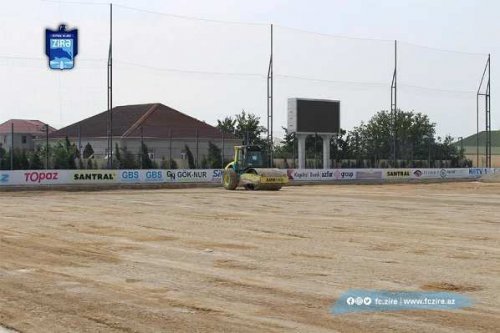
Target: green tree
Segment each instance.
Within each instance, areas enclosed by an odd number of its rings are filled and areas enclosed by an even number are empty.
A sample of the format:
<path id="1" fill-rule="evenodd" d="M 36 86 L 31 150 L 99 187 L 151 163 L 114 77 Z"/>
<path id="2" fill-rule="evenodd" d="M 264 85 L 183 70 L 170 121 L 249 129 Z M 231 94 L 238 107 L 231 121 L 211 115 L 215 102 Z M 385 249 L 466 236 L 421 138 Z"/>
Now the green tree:
<path id="1" fill-rule="evenodd" d="M 221 120 L 217 120 L 217 128 L 221 130 L 222 132 L 230 134 L 234 134 L 235 133 L 236 125 L 237 120 L 232 118 L 234 117 L 228 116 Z"/>
<path id="2" fill-rule="evenodd" d="M 67 136 L 63 142 L 57 142 L 56 145 L 51 147 L 50 151 L 52 154 L 53 159 L 54 169 L 76 169 L 76 161 L 79 157 L 79 153 L 77 148 L 75 144 L 71 144 Z"/>
<path id="3" fill-rule="evenodd" d="M 435 123 L 431 122 L 428 116 L 418 112 L 397 110 L 394 122 L 391 113 L 387 111 L 380 111 L 375 115 L 366 123 L 362 123 L 349 132 L 347 141 L 350 147 L 351 154 L 358 160 L 369 160 L 373 162 L 382 159 L 391 159 L 393 152 L 394 133 L 396 146 L 395 153 L 399 160 L 427 159 L 428 145 L 429 139 L 434 145 Z"/>
<path id="4" fill-rule="evenodd" d="M 25 170 L 29 169 L 29 163 L 28 156 L 25 150 L 17 149 L 14 149 L 12 161 L 13 170 Z M 7 170 L 11 170 L 11 153 L 9 150 L 8 152 L 2 151 L 1 154 L 3 156 L 2 161 L 2 169 Z"/>
<path id="5" fill-rule="evenodd" d="M 332 138 L 330 142 L 331 149 L 330 150 L 330 158 L 333 159 L 337 162 L 337 166 L 343 160 L 351 159 L 353 157 L 351 148 L 349 144 L 349 137 L 346 130 L 340 129 L 338 136 Z"/>
<path id="6" fill-rule="evenodd" d="M 119 146 L 118 147 L 118 143 L 115 143 L 115 151 L 113 155 L 114 162 L 113 164 L 116 169 L 121 169 L 122 159 L 122 158 Z"/>
<path id="7" fill-rule="evenodd" d="M 87 143 L 84 149 L 83 153 L 83 157 L 84 159 L 88 159 L 92 157 L 94 153 L 93 147 L 92 147 L 90 143 Z"/>
<path id="8" fill-rule="evenodd" d="M 236 122 L 235 135 L 240 138 L 248 144 L 252 144 L 264 146 L 266 143 L 262 136 L 263 133 L 266 132 L 266 128 L 260 124 L 260 118 L 253 114 L 247 114 L 244 110 L 238 115 L 236 115 Z"/>
<path id="9" fill-rule="evenodd" d="M 186 144 L 185 146 L 185 151 L 188 162 L 188 165 L 189 169 L 195 169 L 196 167 L 193 155 L 190 149 Z"/>
<path id="10" fill-rule="evenodd" d="M 152 169 L 154 168 L 154 164 L 152 160 L 150 159 L 147 145 L 143 143 L 141 145 L 141 149 L 139 157 L 140 161 L 141 168 L 144 169 Z"/>
<path id="11" fill-rule="evenodd" d="M 226 117 L 222 120 L 218 120 L 218 124 L 217 127 L 222 131 L 226 133 L 231 133 L 235 135 L 235 136 L 248 144 L 251 144 L 265 146 L 266 144 L 265 140 L 262 137 L 262 135 L 267 129 L 260 124 L 260 118 L 253 114 L 247 113 L 243 110 L 240 114 L 235 115 L 235 117 Z"/>
<path id="12" fill-rule="evenodd" d="M 0 145 L 0 170 L 6 170 L 8 169 L 7 164 L 7 154 L 6 150 L 2 147 Z"/>
<path id="13" fill-rule="evenodd" d="M 52 153 L 53 159 L 53 168 L 56 169 L 71 169 L 69 164 L 68 162 L 69 160 L 68 153 L 65 148 L 65 147 L 61 142 L 57 142 L 55 145 L 50 147 L 50 152 Z"/>
<path id="14" fill-rule="evenodd" d="M 208 164 L 208 160 L 206 156 L 204 154 L 201 160 L 200 167 L 202 169 L 208 169 L 210 168 Z"/>
<path id="15" fill-rule="evenodd" d="M 170 160 L 165 159 L 165 157 L 163 157 L 162 159 L 161 166 L 160 164 L 161 169 L 177 169 L 178 167 L 176 162 L 174 159 Z"/>
<path id="16" fill-rule="evenodd" d="M 29 169 L 33 170 L 37 170 L 44 169 L 44 164 L 43 164 L 41 156 L 42 156 L 42 153 L 39 148 L 28 155 L 29 165 Z"/>
<path id="17" fill-rule="evenodd" d="M 281 128 L 284 130 L 285 134 L 279 145 L 274 146 L 274 156 L 277 158 L 284 158 L 286 159 L 291 158 L 295 155 L 293 151 L 297 149 L 297 139 L 295 133 L 289 133 L 287 128 L 283 127 Z"/>
<path id="18" fill-rule="evenodd" d="M 216 145 L 209 141 L 208 154 L 208 155 L 205 159 L 205 163 L 207 168 L 215 169 L 216 168 L 220 168 L 222 163 L 221 160 L 222 152 L 220 148 Z"/>
<path id="19" fill-rule="evenodd" d="M 138 165 L 137 160 L 133 153 L 128 150 L 127 146 L 124 146 L 119 149 L 121 149 L 120 160 L 120 168 L 125 169 L 134 169 L 138 168 Z"/>

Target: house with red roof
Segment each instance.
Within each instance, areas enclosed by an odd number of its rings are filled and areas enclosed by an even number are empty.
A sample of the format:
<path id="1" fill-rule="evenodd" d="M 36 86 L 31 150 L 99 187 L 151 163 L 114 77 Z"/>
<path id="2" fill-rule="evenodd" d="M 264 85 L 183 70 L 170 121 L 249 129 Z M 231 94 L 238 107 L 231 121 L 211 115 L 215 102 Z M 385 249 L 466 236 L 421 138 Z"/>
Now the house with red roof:
<path id="1" fill-rule="evenodd" d="M 36 139 L 45 138 L 47 134 L 47 125 L 49 134 L 55 131 L 56 129 L 38 120 L 12 119 L 0 124 L 0 147 L 10 151 L 12 145 L 16 149 L 31 151 L 36 148 Z"/>
<path id="2" fill-rule="evenodd" d="M 217 128 L 174 109 L 160 103 L 128 105 L 114 107 L 111 111 L 105 111 L 55 131 L 48 136 L 51 144 L 63 140 L 67 137 L 69 141 L 76 144 L 82 152 L 87 144 L 91 145 L 94 152 L 94 157 L 103 167 L 110 155 L 108 147 L 108 140 L 112 137 L 113 154 L 115 154 L 116 146 L 125 147 L 133 154 L 140 154 L 141 142 L 147 146 L 150 158 L 159 162 L 163 160 L 175 160 L 180 167 L 186 166 L 186 145 L 194 157 L 196 166 L 200 167 L 204 158 L 208 156 L 209 142 L 215 145 L 223 152 L 226 159 L 231 159 L 233 154 L 233 147 L 242 143 L 240 139 L 231 134 L 223 133 Z"/>

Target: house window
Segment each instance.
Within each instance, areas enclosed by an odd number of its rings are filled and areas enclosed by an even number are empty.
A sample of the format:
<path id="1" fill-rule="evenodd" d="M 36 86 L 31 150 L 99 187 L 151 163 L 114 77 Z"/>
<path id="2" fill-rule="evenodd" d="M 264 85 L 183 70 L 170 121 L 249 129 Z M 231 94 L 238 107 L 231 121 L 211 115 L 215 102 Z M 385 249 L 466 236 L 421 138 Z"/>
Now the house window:
<path id="1" fill-rule="evenodd" d="M 27 142 L 27 136 L 22 136 L 22 144 L 26 144 Z"/>

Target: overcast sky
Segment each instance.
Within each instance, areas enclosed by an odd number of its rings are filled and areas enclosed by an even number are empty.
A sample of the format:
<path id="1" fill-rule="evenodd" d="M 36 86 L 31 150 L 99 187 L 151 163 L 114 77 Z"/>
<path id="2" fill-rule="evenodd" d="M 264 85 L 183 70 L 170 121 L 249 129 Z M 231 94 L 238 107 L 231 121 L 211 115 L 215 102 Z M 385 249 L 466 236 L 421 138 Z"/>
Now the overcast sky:
<path id="1" fill-rule="evenodd" d="M 269 52 L 269 23 L 275 23 L 275 127 L 275 132 L 280 135 L 282 126 L 286 126 L 286 99 L 292 97 L 325 98 L 342 100 L 342 127 L 349 129 L 368 119 L 376 112 L 390 107 L 390 86 L 394 62 L 393 40 L 398 40 L 399 86 L 398 104 L 401 108 L 426 113 L 437 123 L 439 135 L 465 136 L 475 132 L 477 89 L 488 53 L 492 54 L 492 114 L 494 130 L 500 126 L 496 111 L 498 91 L 495 78 L 500 76 L 495 55 L 500 54 L 499 21 L 500 2 L 484 0 L 384 0 L 311 0 L 307 1 L 263 0 L 242 1 L 230 0 L 168 0 L 160 1 L 116 0 L 114 8 L 114 105 L 160 102 L 212 124 L 226 115 L 238 113 L 243 109 L 261 116 L 265 125 L 266 105 L 266 80 Z M 108 5 L 72 4 L 33 0 L 19 0 L 0 3 L 0 122 L 13 118 L 39 119 L 58 128 L 106 110 L 106 62 L 108 43 Z M 61 72 L 49 70 L 44 52 L 44 28 L 56 28 L 61 21 L 79 29 L 80 47 L 74 70 Z M 247 22 L 256 24 L 225 24 L 157 14 L 153 12 L 234 22 Z M 431 48 L 461 51 L 462 53 L 440 51 Z M 485 124 L 481 115 L 481 130 Z M 343 38 L 328 35 L 352 37 Z"/>

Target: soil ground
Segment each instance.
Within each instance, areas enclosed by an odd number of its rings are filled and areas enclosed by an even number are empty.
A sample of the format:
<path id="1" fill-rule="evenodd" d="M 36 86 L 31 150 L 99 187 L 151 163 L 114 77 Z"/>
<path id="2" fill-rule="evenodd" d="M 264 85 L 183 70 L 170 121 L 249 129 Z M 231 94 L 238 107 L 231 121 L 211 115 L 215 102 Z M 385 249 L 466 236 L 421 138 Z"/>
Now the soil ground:
<path id="1" fill-rule="evenodd" d="M 102 192 L 32 192 L 0 193 L 0 326 L 23 332 L 284 332 L 500 332 L 500 184 L 471 182 L 467 183 L 287 187 L 278 192 L 225 191 L 221 188 L 143 190 L 122 190 Z M 411 291 L 452 291 L 471 297 L 474 303 L 471 307 L 452 311 L 405 311 L 332 315 L 330 306 L 348 289 Z"/>

